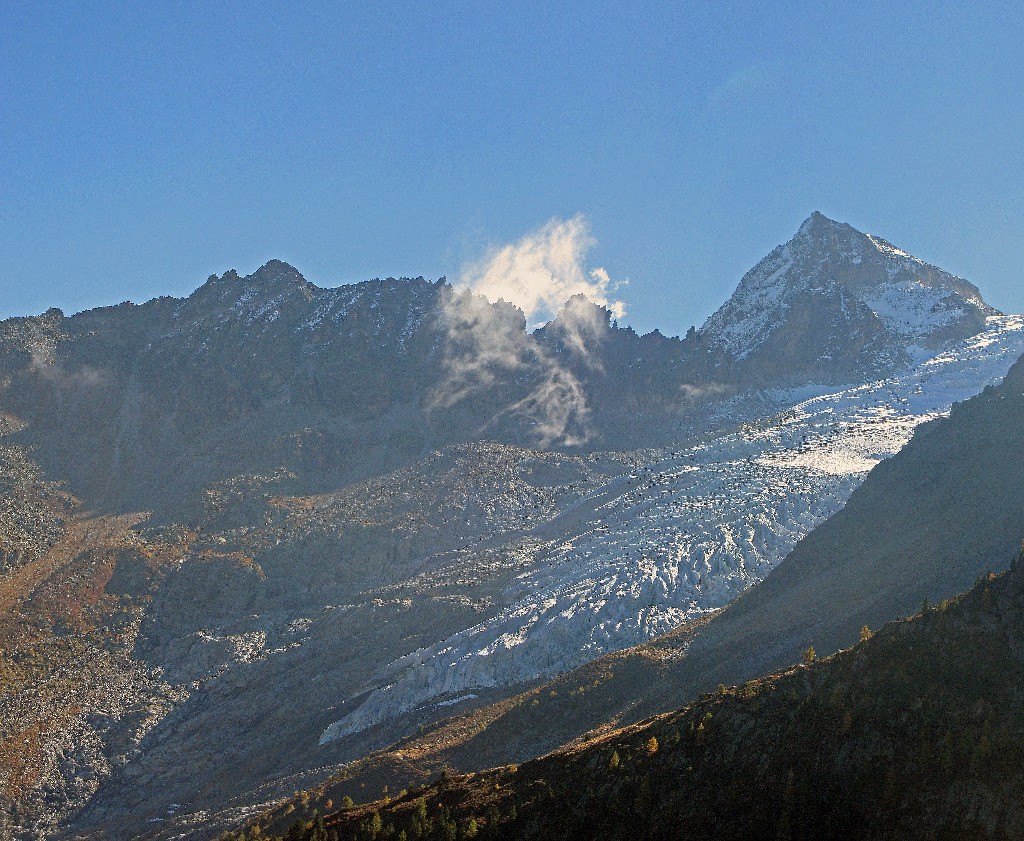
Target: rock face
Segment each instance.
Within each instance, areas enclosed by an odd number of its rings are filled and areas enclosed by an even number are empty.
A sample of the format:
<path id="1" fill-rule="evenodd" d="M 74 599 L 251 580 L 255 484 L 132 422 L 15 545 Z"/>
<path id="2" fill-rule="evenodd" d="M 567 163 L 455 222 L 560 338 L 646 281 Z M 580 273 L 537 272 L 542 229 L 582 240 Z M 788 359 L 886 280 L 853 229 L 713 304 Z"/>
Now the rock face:
<path id="1" fill-rule="evenodd" d="M 640 438 L 661 439 L 685 422 L 690 406 L 678 403 L 679 389 L 694 378 L 683 341 L 609 327 L 607 310 L 590 309 L 605 322 L 588 325 L 587 345 L 560 343 L 527 333 L 522 312 L 421 278 L 376 280 L 335 289 L 317 289 L 287 264 L 273 260 L 251 276 L 216 275 L 184 301 L 169 298 L 90 311 L 66 319 L 60 312 L 0 324 L 0 388 L 3 409 L 22 421 L 13 441 L 34 447 L 42 464 L 89 504 L 110 510 L 148 510 L 180 517 L 195 510 L 195 498 L 210 482 L 283 470 L 282 489 L 312 494 L 396 469 L 445 444 L 485 438 L 528 446 L 636 446 Z"/>
<path id="2" fill-rule="evenodd" d="M 0 709 L 16 711 L 0 724 L 0 750 L 36 737 L 35 765 L 12 778 L 0 810 L 21 833 L 48 832 L 75 813 L 73 830 L 91 838 L 178 832 L 224 808 L 246 809 L 450 713 L 473 708 L 719 609 L 767 574 L 801 538 L 838 510 L 874 464 L 898 451 L 916 426 L 999 379 L 1024 348 L 1024 320 L 991 314 L 971 287 L 876 240 L 816 216 L 741 283 L 732 308 L 681 340 L 619 328 L 606 309 L 574 297 L 551 323 L 531 334 L 519 309 L 421 279 L 379 280 L 321 290 L 276 260 L 249 276 L 213 276 L 190 297 L 0 322 L 0 598 L 17 607 L 0 620 Z M 48 682 L 44 651 L 61 652 L 62 674 L 84 674 L 91 661 L 110 685 L 124 671 L 116 705 L 103 705 L 81 680 Z M 90 753 L 67 763 L 68 745 L 44 736 L 62 722 L 66 732 L 89 732 Z M 760 307 L 772 276 L 782 279 L 776 309 Z M 89 646 L 71 647 L 69 631 L 88 635 Z M 109 524 L 100 542 L 93 521 Z"/>
<path id="3" fill-rule="evenodd" d="M 701 327 L 701 337 L 726 354 L 730 371 L 753 382 L 808 381 L 849 382 L 888 371 L 930 354 L 947 343 L 975 334 L 994 310 L 986 304 L 975 286 L 923 262 L 883 240 L 815 213 L 805 221 L 794 238 L 771 253 L 744 276 L 733 296 Z"/>

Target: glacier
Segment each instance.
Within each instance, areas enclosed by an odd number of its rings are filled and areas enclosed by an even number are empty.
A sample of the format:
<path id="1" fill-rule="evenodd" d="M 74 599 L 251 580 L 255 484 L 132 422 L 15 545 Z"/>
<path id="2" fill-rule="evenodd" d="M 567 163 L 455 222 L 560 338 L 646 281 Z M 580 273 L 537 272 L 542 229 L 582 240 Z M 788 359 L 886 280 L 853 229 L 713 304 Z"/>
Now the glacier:
<path id="1" fill-rule="evenodd" d="M 988 316 L 982 332 L 924 360 L 898 375 L 844 388 L 824 386 L 775 391 L 768 396 L 784 409 L 765 419 L 738 423 L 735 429 L 686 447 L 647 451 L 634 468 L 610 479 L 509 549 L 525 554 L 521 571 L 507 589 L 507 606 L 478 624 L 393 661 L 352 698 L 365 696 L 354 710 L 323 730 L 321 744 L 367 729 L 424 706 L 444 704 L 454 707 L 485 688 L 511 685 L 562 673 L 601 655 L 641 643 L 725 605 L 768 574 L 804 535 L 839 510 L 874 465 L 899 451 L 921 423 L 946 415 L 954 404 L 1001 380 L 1012 363 L 1024 353 L 1024 316 Z M 458 575 L 458 569 L 441 569 L 435 575 Z"/>

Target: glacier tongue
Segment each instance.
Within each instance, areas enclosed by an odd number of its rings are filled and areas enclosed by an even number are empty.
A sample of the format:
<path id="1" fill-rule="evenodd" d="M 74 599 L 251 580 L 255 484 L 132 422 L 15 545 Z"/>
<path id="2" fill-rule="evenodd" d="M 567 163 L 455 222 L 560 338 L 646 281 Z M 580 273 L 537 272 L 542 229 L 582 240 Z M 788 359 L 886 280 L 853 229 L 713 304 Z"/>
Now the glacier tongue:
<path id="1" fill-rule="evenodd" d="M 788 554 L 797 541 L 838 510 L 875 464 L 899 451 L 920 423 L 947 414 L 953 404 L 1000 380 L 1024 350 L 1024 316 L 990 316 L 982 332 L 922 362 L 901 375 L 841 390 L 792 390 L 771 395 L 787 410 L 690 448 L 652 452 L 643 467 L 613 479 L 537 532 L 517 550 L 532 555 L 532 563 L 508 592 L 511 604 L 492 618 L 391 663 L 365 691 L 368 696 L 352 713 L 330 725 L 321 736 L 321 743 L 366 729 L 422 706 L 457 696 L 471 697 L 474 689 L 513 684 L 564 672 L 598 656 L 643 642 L 703 613 L 720 608 L 761 579 Z"/>

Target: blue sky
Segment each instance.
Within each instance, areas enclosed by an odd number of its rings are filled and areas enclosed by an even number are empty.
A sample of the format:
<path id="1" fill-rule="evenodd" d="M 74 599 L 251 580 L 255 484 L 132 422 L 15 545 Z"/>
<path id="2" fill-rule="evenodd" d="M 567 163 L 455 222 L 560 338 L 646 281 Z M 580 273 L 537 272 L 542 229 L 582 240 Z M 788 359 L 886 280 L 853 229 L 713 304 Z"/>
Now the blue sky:
<path id="1" fill-rule="evenodd" d="M 251 271 L 272 257 L 287 260 L 321 286 L 391 275 L 457 276 L 462 267 L 553 220 L 584 216 L 595 243 L 585 261 L 631 283 L 620 292 L 636 329 L 677 333 L 702 320 L 728 296 L 741 274 L 818 208 L 971 280 L 997 308 L 1024 312 L 1024 5 L 1017 3 L 721 3 L 151 3 L 7 3 L 0 4 L 0 316 L 86 307 L 191 291 L 212 272 Z"/>

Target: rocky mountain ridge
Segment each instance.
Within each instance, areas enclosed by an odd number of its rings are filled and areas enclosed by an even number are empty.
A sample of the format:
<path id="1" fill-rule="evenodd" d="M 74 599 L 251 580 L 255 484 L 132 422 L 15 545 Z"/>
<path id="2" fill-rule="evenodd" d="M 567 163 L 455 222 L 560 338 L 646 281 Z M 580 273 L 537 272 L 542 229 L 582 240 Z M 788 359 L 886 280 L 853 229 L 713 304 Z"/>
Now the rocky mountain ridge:
<path id="1" fill-rule="evenodd" d="M 557 358 L 546 349 L 558 320 L 538 339 L 527 333 L 522 313 L 421 279 L 372 281 L 333 289 L 318 289 L 285 264 L 272 261 L 251 276 L 216 275 L 189 297 L 94 310 L 66 318 L 56 310 L 35 318 L 9 320 L 0 327 L 0 367 L 4 372 L 4 405 L 23 422 L 17 441 L 37 448 L 41 462 L 70 481 L 72 490 L 92 504 L 119 510 L 168 510 L 185 505 L 208 482 L 284 466 L 293 473 L 292 488 L 313 493 L 393 469 L 445 444 L 487 437 L 527 446 L 545 441 L 544 429 L 555 426 L 549 444 L 623 436 L 627 408 L 656 427 L 670 425 L 679 409 L 676 391 L 688 378 L 682 342 L 609 327 L 607 310 L 588 334 L 589 353 L 602 355 L 593 365 L 573 362 L 577 346 L 559 346 Z M 580 416 L 557 426 L 562 407 L 549 385 L 558 378 L 577 384 Z M 493 372 L 477 367 L 469 384 L 454 381 L 470 367 L 481 341 L 500 345 L 503 358 L 493 360 Z M 467 338 L 452 329 L 472 308 L 474 329 Z M 621 375 L 641 360 L 651 371 L 636 378 Z"/>
<path id="2" fill-rule="evenodd" d="M 319 492 L 403 466 L 440 445 L 484 438 L 524 446 L 624 449 L 674 443 L 714 427 L 722 400 L 739 396 L 726 423 L 743 414 L 756 417 L 766 409 L 749 391 L 782 386 L 862 382 L 906 370 L 914 361 L 981 330 L 991 310 L 973 287 L 872 237 L 814 214 L 794 237 L 747 274 L 731 299 L 699 330 L 679 339 L 612 326 L 609 310 L 571 299 L 552 322 L 531 335 L 518 309 L 423 279 L 374 281 L 320 290 L 287 264 L 274 260 L 245 278 L 232 271 L 211 278 L 185 300 L 167 298 L 94 310 L 66 318 L 58 311 L 0 324 L 0 364 L 5 408 L 24 423 L 14 442 L 36 447 L 41 464 L 69 481 L 71 490 L 90 504 L 109 510 L 174 510 L 177 515 L 208 482 L 285 467 L 295 475 L 290 487 L 297 492 Z"/>

